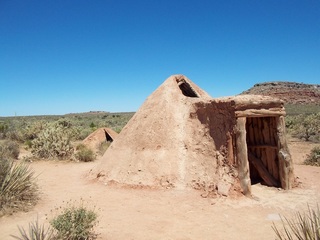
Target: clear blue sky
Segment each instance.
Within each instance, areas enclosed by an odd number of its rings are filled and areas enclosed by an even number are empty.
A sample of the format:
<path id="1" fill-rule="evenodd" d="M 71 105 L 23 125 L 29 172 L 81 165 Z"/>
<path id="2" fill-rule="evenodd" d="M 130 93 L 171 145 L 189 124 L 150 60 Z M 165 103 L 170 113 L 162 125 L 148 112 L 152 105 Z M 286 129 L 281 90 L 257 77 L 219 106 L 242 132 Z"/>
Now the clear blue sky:
<path id="1" fill-rule="evenodd" d="M 281 80 L 320 84 L 320 0 L 236 0 L 232 1 L 222 0 L 100 0 L 0 0 L 0 116 L 63 114 L 73 112 L 82 112 L 98 110 L 111 112 L 136 111 L 147 97 L 170 75 L 180 73 L 184 74 L 213 97 L 225 96 L 238 94 L 259 82 Z"/>

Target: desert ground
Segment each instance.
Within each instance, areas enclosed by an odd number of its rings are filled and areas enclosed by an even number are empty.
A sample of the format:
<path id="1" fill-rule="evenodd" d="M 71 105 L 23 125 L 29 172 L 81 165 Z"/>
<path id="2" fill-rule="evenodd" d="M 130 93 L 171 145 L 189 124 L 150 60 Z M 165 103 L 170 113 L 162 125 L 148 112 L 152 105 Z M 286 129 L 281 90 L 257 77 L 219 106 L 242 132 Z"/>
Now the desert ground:
<path id="1" fill-rule="evenodd" d="M 258 184 L 252 187 L 254 198 L 249 198 L 242 196 L 234 198 L 227 197 L 211 198 L 201 198 L 201 192 L 193 190 L 157 190 L 120 188 L 113 186 L 106 186 L 99 182 L 88 181 L 86 174 L 102 160 L 98 159 L 94 162 L 84 163 L 49 161 L 32 162 L 31 166 L 38 176 L 38 181 L 41 191 L 41 198 L 37 205 L 29 212 L 20 212 L 0 218 L 0 240 L 12 239 L 10 235 L 18 234 L 18 225 L 27 228 L 28 223 L 37 219 L 42 223 L 48 224 L 47 218 L 51 210 L 58 206 L 64 206 L 66 201 L 84 199 L 89 207 L 95 207 L 99 215 L 99 222 L 95 230 L 98 234 L 98 239 L 116 240 L 121 239 L 162 239 L 166 240 L 173 239 L 257 239 L 275 239 L 276 237 L 271 227 L 273 222 L 278 226 L 281 226 L 280 216 L 291 217 L 297 211 L 305 211 L 310 206 L 315 208 L 320 199 L 320 168 L 302 165 L 302 163 L 310 149 L 317 145 L 290 139 L 289 146 L 294 163 L 295 173 L 299 186 L 289 191 L 268 187 Z"/>

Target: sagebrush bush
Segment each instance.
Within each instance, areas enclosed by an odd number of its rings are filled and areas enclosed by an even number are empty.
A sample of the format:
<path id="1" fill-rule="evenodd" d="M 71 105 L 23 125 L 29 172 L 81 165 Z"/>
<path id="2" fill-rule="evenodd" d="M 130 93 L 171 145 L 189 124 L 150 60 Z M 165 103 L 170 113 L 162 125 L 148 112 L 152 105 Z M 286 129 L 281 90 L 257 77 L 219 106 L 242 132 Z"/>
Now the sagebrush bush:
<path id="1" fill-rule="evenodd" d="M 6 214 L 19 210 L 27 210 L 37 202 L 38 198 L 38 188 L 34 174 L 34 170 L 30 169 L 28 164 L 22 162 L 17 164 L 10 160 L 5 160 L 1 159 L 0 162 L 0 216 Z"/>
<path id="2" fill-rule="evenodd" d="M 10 140 L 0 141 L 0 159 L 18 159 L 20 153 L 19 144 L 13 141 Z"/>
<path id="3" fill-rule="evenodd" d="M 307 213 L 303 213 L 297 212 L 292 220 L 285 218 L 281 218 L 283 230 L 279 230 L 274 223 L 272 227 L 276 235 L 279 240 L 292 240 L 296 239 L 301 240 L 320 240 L 320 216 L 319 205 L 316 210 L 312 210 L 309 206 Z"/>
<path id="4" fill-rule="evenodd" d="M 307 156 L 307 157 L 304 162 L 304 164 L 309 165 L 316 166 L 320 166 L 320 147 L 314 147 L 311 151 Z"/>
<path id="5" fill-rule="evenodd" d="M 62 209 L 60 213 L 50 221 L 51 226 L 56 230 L 56 239 L 81 240 L 91 239 L 95 239 L 96 235 L 94 232 L 94 228 L 97 223 L 97 214 L 95 210 L 91 210 L 84 206 L 83 200 L 82 202 L 81 200 L 79 205 L 71 201 L 67 203 L 66 207 Z M 57 208 L 58 212 L 60 208 Z"/>
<path id="6" fill-rule="evenodd" d="M 26 230 L 22 227 L 18 226 L 19 233 L 20 235 L 18 236 L 14 235 L 10 235 L 15 239 L 22 240 L 53 240 L 54 238 L 53 234 L 53 230 L 50 226 L 46 228 L 44 224 L 40 224 L 38 218 L 36 221 L 29 223 L 29 225 L 28 230 Z"/>
<path id="7" fill-rule="evenodd" d="M 79 144 L 76 148 L 77 149 L 77 153 L 75 155 L 77 160 L 78 159 L 80 161 L 87 162 L 94 161 L 95 159 L 95 155 L 93 151 L 83 144 Z"/>

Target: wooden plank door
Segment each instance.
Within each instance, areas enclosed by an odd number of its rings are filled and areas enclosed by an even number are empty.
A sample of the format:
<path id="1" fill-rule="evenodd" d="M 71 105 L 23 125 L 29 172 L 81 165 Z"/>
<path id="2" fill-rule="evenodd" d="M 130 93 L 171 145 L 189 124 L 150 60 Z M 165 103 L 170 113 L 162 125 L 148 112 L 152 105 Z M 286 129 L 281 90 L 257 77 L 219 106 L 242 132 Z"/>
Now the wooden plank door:
<path id="1" fill-rule="evenodd" d="M 261 182 L 262 183 L 269 186 L 280 187 L 279 172 L 278 153 L 277 136 L 277 132 L 276 117 L 248 117 L 246 123 L 246 130 L 247 134 L 246 138 L 248 150 L 248 156 L 250 171 L 250 176 L 252 184 Z"/>

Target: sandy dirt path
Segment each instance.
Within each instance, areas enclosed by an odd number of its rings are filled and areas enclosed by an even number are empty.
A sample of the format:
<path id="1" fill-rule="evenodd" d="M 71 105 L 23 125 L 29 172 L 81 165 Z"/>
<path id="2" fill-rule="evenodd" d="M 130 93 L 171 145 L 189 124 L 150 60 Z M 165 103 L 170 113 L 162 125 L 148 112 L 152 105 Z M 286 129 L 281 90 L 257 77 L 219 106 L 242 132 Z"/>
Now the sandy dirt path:
<path id="1" fill-rule="evenodd" d="M 320 168 L 300 165 L 295 165 L 296 175 L 301 182 L 301 186 L 290 191 L 285 191 L 256 184 L 252 188 L 255 198 L 251 199 L 244 197 L 233 199 L 223 197 L 215 199 L 202 198 L 199 191 L 165 190 L 145 190 L 124 189 L 107 186 L 97 182 L 90 182 L 84 176 L 98 161 L 91 163 L 53 162 L 43 161 L 31 163 L 31 167 L 39 174 L 38 181 L 42 192 L 40 201 L 32 211 L 26 213 L 22 212 L 13 215 L 0 218 L 0 240 L 12 239 L 9 234 L 18 234 L 17 225 L 27 227 L 29 222 L 39 218 L 40 222 L 47 223 L 46 217 L 54 207 L 63 205 L 65 201 L 78 199 L 82 198 L 88 202 L 90 206 L 95 206 L 99 215 L 99 223 L 95 231 L 100 234 L 98 239 L 114 240 L 119 239 L 206 239 L 275 239 L 275 235 L 271 227 L 273 221 L 280 226 L 279 213 L 290 217 L 295 210 L 303 211 L 307 209 L 307 203 L 314 207 L 320 198 Z M 295 162 L 300 163 L 302 159 L 294 158 Z"/>

